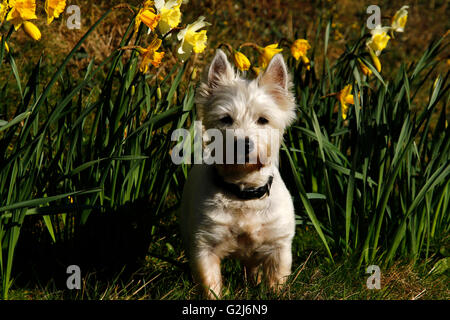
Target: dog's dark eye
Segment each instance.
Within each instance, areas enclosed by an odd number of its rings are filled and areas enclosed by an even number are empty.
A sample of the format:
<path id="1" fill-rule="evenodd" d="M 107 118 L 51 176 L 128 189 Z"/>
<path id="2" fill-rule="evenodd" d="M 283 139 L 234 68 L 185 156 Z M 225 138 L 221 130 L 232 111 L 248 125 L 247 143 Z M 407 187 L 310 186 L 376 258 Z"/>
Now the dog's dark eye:
<path id="1" fill-rule="evenodd" d="M 257 122 L 259 123 L 257 124 L 263 125 L 267 124 L 269 122 L 266 118 L 262 117 L 259 117 Z"/>
<path id="2" fill-rule="evenodd" d="M 220 121 L 224 124 L 231 125 L 233 123 L 233 119 L 229 116 L 226 116 L 220 119 Z"/>

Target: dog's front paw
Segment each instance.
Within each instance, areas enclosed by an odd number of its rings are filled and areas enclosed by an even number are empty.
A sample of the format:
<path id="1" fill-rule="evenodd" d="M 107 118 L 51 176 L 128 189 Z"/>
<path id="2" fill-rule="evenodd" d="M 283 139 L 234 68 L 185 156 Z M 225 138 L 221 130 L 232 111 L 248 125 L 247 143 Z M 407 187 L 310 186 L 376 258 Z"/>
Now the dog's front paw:
<path id="1" fill-rule="evenodd" d="M 221 298 L 222 281 L 221 277 L 220 264 L 220 260 L 215 254 L 209 253 L 201 253 L 197 255 L 194 259 L 192 263 L 193 274 L 195 281 L 199 284 L 202 289 L 203 295 L 205 298 L 213 300 Z"/>
<path id="2" fill-rule="evenodd" d="M 276 293 L 280 293 L 281 290 L 284 286 L 291 272 L 292 254 L 291 256 L 290 246 L 287 246 L 278 251 L 274 251 L 263 263 L 264 274 L 269 288 Z"/>
<path id="3" fill-rule="evenodd" d="M 271 291 L 276 294 L 279 294 L 285 286 L 287 281 L 288 276 L 283 276 L 279 277 L 275 277 L 268 279 L 268 286 Z"/>

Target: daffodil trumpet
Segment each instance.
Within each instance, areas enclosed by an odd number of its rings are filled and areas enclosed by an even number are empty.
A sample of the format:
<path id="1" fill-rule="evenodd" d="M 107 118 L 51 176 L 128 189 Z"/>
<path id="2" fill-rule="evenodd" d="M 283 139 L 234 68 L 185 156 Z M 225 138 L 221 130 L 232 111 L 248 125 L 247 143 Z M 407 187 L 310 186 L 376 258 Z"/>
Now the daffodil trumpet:
<path id="1" fill-rule="evenodd" d="M 36 10 L 36 4 L 35 0 L 11 0 L 7 1 L 3 1 L 2 8 L 6 8 L 6 2 L 8 6 L 7 13 L 3 10 L 1 14 L 3 19 L 12 23 L 16 31 L 22 26 L 24 26 L 24 30 L 29 36 L 35 40 L 39 40 L 41 37 L 40 31 L 37 26 L 30 22 L 29 20 L 33 20 L 37 19 Z"/>
<path id="2" fill-rule="evenodd" d="M 49 25 L 55 18 L 59 18 L 60 15 L 64 12 L 66 5 L 66 0 L 46 0 L 45 3 L 45 11 L 47 14 L 47 24 Z"/>
<path id="3" fill-rule="evenodd" d="M 265 69 L 268 65 L 273 57 L 274 56 L 279 53 L 283 50 L 282 48 L 278 48 L 278 43 L 273 43 L 275 44 L 271 44 L 264 47 L 259 47 L 258 50 L 260 54 L 259 59 L 260 64 L 263 69 Z"/>
<path id="4" fill-rule="evenodd" d="M 391 37 L 386 33 L 392 28 L 388 27 L 382 27 L 381 25 L 377 25 L 375 29 L 371 30 L 371 37 L 366 42 L 366 47 L 377 56 L 379 56 L 384 49 L 385 49 Z"/>
<path id="5" fill-rule="evenodd" d="M 148 27 L 150 31 L 153 31 L 157 26 L 161 18 L 161 16 L 160 15 L 156 13 L 155 9 L 152 7 L 154 3 L 153 1 L 145 1 L 145 2 L 142 8 L 140 9 L 135 18 L 135 33 L 137 33 L 140 27 L 141 23 L 143 23 Z"/>
<path id="6" fill-rule="evenodd" d="M 9 11 L 12 9 L 9 7 L 8 0 L 2 0 L 2 1 L 0 4 L 0 26 L 2 26 L 5 19 L 9 13 Z"/>
<path id="7" fill-rule="evenodd" d="M 350 104 L 354 105 L 354 98 L 352 92 L 352 85 L 348 84 L 340 91 L 336 94 L 336 97 L 339 101 L 341 108 L 341 115 L 343 120 L 346 120 L 348 115 L 349 107 Z"/>
<path id="8" fill-rule="evenodd" d="M 139 66 L 140 72 L 144 74 L 148 72 L 150 64 L 157 68 L 160 66 L 162 58 L 163 58 L 165 53 L 156 51 L 161 47 L 162 40 L 156 37 L 154 37 L 150 44 L 146 49 L 140 46 L 125 46 L 118 49 L 121 50 L 135 50 L 142 56 L 142 60 Z"/>
<path id="9" fill-rule="evenodd" d="M 181 0 L 155 0 L 154 4 L 157 12 L 161 17 L 159 23 L 158 28 L 162 35 L 166 35 L 169 31 L 176 27 L 180 24 L 182 15 L 180 9 L 181 5 L 183 1 Z"/>
<path id="10" fill-rule="evenodd" d="M 259 66 L 262 70 L 266 68 L 273 57 L 275 55 L 278 53 L 282 52 L 283 49 L 278 47 L 280 45 L 277 43 L 275 43 L 262 47 L 256 44 L 251 42 L 248 42 L 243 44 L 238 48 L 248 47 L 252 47 L 258 51 L 259 53 Z"/>
<path id="11" fill-rule="evenodd" d="M 306 55 L 307 51 L 312 47 L 306 39 L 297 39 L 291 44 L 290 48 L 292 56 L 298 61 L 300 59 L 306 67 L 308 71 L 309 69 L 310 71 L 310 61 Z"/>
<path id="12" fill-rule="evenodd" d="M 352 85 L 348 83 L 343 89 L 338 92 L 331 93 L 321 97 L 321 99 L 322 99 L 333 96 L 334 97 L 338 100 L 340 106 L 341 114 L 343 120 L 346 120 L 348 115 L 349 109 L 349 105 L 354 105 L 354 97 L 352 93 Z M 360 94 L 358 92 L 358 98 L 360 98 Z"/>
<path id="13" fill-rule="evenodd" d="M 409 6 L 405 5 L 399 10 L 398 10 L 392 18 L 391 23 L 391 34 L 394 39 L 394 32 L 404 32 L 404 29 L 407 21 L 408 13 Z"/>
<path id="14" fill-rule="evenodd" d="M 203 29 L 203 28 L 212 24 L 206 22 L 204 16 L 200 16 L 196 21 L 188 25 L 180 31 L 178 32 L 177 37 L 180 42 L 177 52 L 178 57 L 183 61 L 186 61 L 193 52 L 196 54 L 201 53 L 205 50 L 207 41 L 207 31 Z"/>

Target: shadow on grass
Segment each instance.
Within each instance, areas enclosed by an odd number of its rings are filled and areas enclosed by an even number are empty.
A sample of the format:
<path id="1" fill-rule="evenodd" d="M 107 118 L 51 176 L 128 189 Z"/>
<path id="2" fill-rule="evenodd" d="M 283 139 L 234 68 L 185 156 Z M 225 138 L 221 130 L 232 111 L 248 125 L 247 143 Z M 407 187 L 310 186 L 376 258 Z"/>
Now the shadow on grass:
<path id="1" fill-rule="evenodd" d="M 148 253 L 152 241 L 156 241 L 164 233 L 169 232 L 160 222 L 162 217 L 155 217 L 152 209 L 147 201 L 142 200 L 127 205 L 113 211 L 97 212 L 92 212 L 85 224 L 75 226 L 74 236 L 67 239 L 58 239 L 54 243 L 40 217 L 34 217 L 27 219 L 23 226 L 16 251 L 14 269 L 15 287 L 45 285 L 51 281 L 55 284 L 56 289 L 61 290 L 67 289 L 66 282 L 70 274 L 67 274 L 67 267 L 71 265 L 79 265 L 83 277 L 88 274 L 95 274 L 96 280 L 103 281 L 108 281 L 119 276 L 123 279 L 128 279 L 141 268 Z M 180 262 L 171 259 L 163 252 L 157 252 L 153 256 L 177 266 L 181 270 L 187 270 L 187 266 Z M 66 220 L 70 219 L 68 214 Z"/>

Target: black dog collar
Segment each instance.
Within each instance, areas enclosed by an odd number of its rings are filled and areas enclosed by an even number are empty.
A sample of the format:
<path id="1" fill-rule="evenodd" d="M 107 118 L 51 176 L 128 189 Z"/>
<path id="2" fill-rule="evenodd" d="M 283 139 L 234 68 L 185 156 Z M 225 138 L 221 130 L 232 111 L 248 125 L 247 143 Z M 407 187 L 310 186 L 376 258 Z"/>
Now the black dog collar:
<path id="1" fill-rule="evenodd" d="M 260 187 L 256 188 L 254 187 L 242 189 L 238 185 L 226 182 L 217 172 L 217 170 L 214 170 L 215 174 L 215 183 L 220 187 L 233 194 L 237 197 L 244 200 L 260 199 L 267 195 L 270 195 L 270 190 L 273 180 L 273 176 L 269 176 L 268 182 L 264 185 Z"/>

